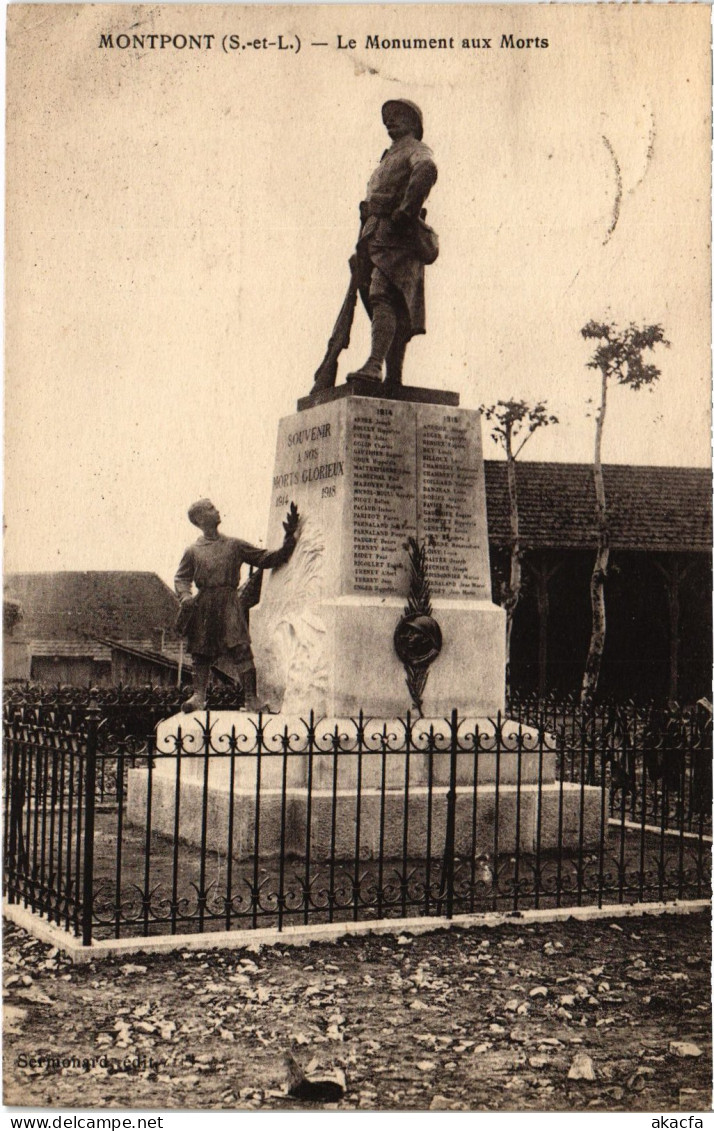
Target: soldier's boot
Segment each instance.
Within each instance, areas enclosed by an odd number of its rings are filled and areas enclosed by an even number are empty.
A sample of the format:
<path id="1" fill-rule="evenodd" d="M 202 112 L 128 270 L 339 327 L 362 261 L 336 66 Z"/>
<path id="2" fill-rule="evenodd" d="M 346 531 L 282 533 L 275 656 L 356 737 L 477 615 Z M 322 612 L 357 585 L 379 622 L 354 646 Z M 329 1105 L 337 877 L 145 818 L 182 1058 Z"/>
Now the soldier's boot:
<path id="1" fill-rule="evenodd" d="M 394 337 L 386 356 L 386 376 L 384 385 L 393 387 L 402 385 L 402 375 L 404 359 L 407 345 L 409 340 L 403 328 L 398 325 Z"/>
<path id="2" fill-rule="evenodd" d="M 382 367 L 393 340 L 397 324 L 396 314 L 391 306 L 384 302 L 379 302 L 374 304 L 371 329 L 372 341 L 370 356 L 361 368 L 347 375 L 346 382 L 363 379 L 379 382 L 382 376 Z"/>
<path id="3" fill-rule="evenodd" d="M 206 709 L 206 696 L 210 670 L 210 660 L 204 657 L 192 656 L 193 668 L 193 695 L 183 703 L 181 708 L 184 713 L 189 713 Z"/>
<path id="4" fill-rule="evenodd" d="M 244 701 L 243 710 L 252 712 L 267 711 L 269 708 L 264 704 L 259 703 L 257 696 L 257 675 L 255 667 L 251 667 L 241 674 L 241 680 L 244 697 Z"/>

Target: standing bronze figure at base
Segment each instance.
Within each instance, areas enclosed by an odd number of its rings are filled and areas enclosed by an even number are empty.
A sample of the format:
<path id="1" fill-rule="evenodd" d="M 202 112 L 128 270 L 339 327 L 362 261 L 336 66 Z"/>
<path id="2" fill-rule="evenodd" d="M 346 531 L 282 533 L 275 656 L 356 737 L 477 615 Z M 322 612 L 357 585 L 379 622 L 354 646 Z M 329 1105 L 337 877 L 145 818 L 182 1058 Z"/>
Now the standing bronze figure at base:
<path id="1" fill-rule="evenodd" d="M 282 547 L 274 551 L 262 550 L 242 540 L 218 534 L 221 515 L 210 499 L 201 499 L 189 508 L 188 519 L 202 531 L 202 536 L 184 552 L 174 580 L 175 590 L 181 602 L 177 623 L 178 632 L 187 637 L 189 651 L 192 655 L 194 694 L 182 706 L 183 712 L 205 709 L 206 693 L 211 666 L 242 685 L 246 710 L 258 710 L 256 673 L 245 611 L 238 592 L 241 566 L 246 563 L 261 570 L 278 567 L 289 560 L 295 547 L 299 515 L 293 503 L 284 524 L 285 535 Z"/>

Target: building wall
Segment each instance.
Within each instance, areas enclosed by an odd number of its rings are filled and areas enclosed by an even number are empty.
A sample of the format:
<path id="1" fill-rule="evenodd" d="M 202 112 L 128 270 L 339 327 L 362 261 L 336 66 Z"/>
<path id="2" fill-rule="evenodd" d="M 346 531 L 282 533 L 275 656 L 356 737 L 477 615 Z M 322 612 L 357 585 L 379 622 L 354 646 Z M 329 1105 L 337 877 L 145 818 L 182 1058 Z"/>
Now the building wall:
<path id="1" fill-rule="evenodd" d="M 36 655 L 26 662 L 24 668 L 18 663 L 13 666 L 13 676 L 6 667 L 5 678 L 28 679 L 50 686 L 58 684 L 85 687 L 89 686 L 104 687 L 114 686 L 120 683 L 126 686 L 170 686 L 176 683 L 176 671 L 150 660 L 113 650 L 111 661 L 98 661 L 89 656 Z"/>
<path id="2" fill-rule="evenodd" d="M 5 679 L 18 680 L 26 680 L 30 678 L 30 653 L 26 642 L 5 639 L 3 650 L 3 675 Z"/>
<path id="3" fill-rule="evenodd" d="M 107 686 L 111 684 L 111 666 L 106 663 L 96 663 L 91 656 L 32 656 L 31 679 L 49 686 L 60 683 L 79 687 L 92 685 Z"/>
<path id="4" fill-rule="evenodd" d="M 670 626 L 666 584 L 652 554 L 612 552 L 610 574 L 606 584 L 606 641 L 599 690 L 619 698 L 667 698 L 670 676 Z M 591 618 L 589 586 L 594 555 L 592 551 L 539 551 L 539 562 L 555 569 L 548 586 L 546 691 L 577 692 L 580 687 L 590 638 Z M 690 702 L 711 693 L 712 647 L 711 612 L 711 557 L 703 554 L 686 556 L 691 567 L 680 589 L 679 701 Z M 525 553 L 523 574 L 524 584 L 514 623 L 511 659 L 511 680 L 513 688 L 527 693 L 539 689 L 539 620 L 536 584 L 528 568 L 529 552 Z M 492 553 L 492 574 L 495 600 L 502 594 L 503 577 L 507 575 L 507 554 L 498 550 Z"/>
<path id="5" fill-rule="evenodd" d="M 139 686 L 150 684 L 157 686 L 170 686 L 176 684 L 177 674 L 176 670 L 157 663 L 152 663 L 150 659 L 134 656 L 116 649 L 112 649 L 112 679 L 115 684 L 121 683 L 128 686 Z"/>

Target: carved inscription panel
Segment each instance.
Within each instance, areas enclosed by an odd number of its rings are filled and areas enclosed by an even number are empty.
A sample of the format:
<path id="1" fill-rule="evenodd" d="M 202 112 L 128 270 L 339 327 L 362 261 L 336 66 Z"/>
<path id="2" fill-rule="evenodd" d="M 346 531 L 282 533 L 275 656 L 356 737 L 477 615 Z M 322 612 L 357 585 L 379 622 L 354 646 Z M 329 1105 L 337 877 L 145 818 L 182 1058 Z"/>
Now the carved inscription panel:
<path id="1" fill-rule="evenodd" d="M 407 538 L 415 533 L 416 507 L 416 443 L 415 420 L 411 404 L 362 399 L 352 403 L 348 433 L 352 456 L 353 509 L 351 537 L 352 547 L 351 564 L 352 586 L 355 593 L 405 593 L 408 587 L 407 562 L 404 548 Z"/>
<path id="2" fill-rule="evenodd" d="M 354 593 L 406 594 L 409 584 L 405 544 L 410 534 L 426 545 L 432 596 L 490 600 L 490 589 L 483 467 L 480 438 L 480 420 L 477 413 L 440 406 L 364 399 L 351 401 L 348 441 L 351 450 L 353 495 L 351 575 Z"/>
<path id="3" fill-rule="evenodd" d="M 283 537 L 282 523 L 292 500 L 299 508 L 301 520 L 298 548 L 288 569 L 279 572 L 281 580 L 317 599 L 343 591 L 343 581 L 340 575 L 340 536 L 343 512 L 346 505 L 347 459 L 342 412 L 337 404 L 312 409 L 281 420 L 272 483 L 270 518 L 266 544 L 272 548 L 280 545 Z M 271 576 L 267 580 L 268 589 L 279 579 Z"/>
<path id="4" fill-rule="evenodd" d="M 418 499 L 417 522 L 418 540 L 427 546 L 429 575 L 433 595 L 490 600 L 490 585 L 483 463 L 480 438 L 480 420 L 478 414 L 472 412 L 442 409 L 421 416 L 417 432 Z"/>
<path id="5" fill-rule="evenodd" d="M 410 535 L 426 546 L 432 597 L 490 600 L 490 586 L 483 468 L 479 413 L 446 406 L 357 397 L 351 397 L 302 412 L 281 422 L 272 487 L 271 512 L 267 544 L 276 547 L 282 540 L 282 523 L 290 500 L 298 504 L 302 517 L 300 548 L 283 580 L 297 586 L 300 561 L 304 560 L 306 575 L 299 584 L 314 597 L 371 594 L 406 596 L 409 587 L 407 541 Z"/>

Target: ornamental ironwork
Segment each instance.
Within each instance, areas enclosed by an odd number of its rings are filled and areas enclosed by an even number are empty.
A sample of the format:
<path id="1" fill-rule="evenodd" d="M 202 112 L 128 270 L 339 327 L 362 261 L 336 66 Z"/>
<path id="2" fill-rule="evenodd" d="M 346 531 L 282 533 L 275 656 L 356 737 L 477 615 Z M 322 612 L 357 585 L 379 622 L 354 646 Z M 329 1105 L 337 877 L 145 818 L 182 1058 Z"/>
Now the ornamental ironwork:
<path id="1" fill-rule="evenodd" d="M 198 732 L 177 728 L 158 746 L 154 735 L 119 734 L 110 728 L 97 699 L 64 712 L 38 698 L 5 706 L 4 882 L 7 898 L 88 941 L 99 938 L 430 915 L 708 898 L 711 886 L 711 721 L 697 709 L 607 708 L 579 712 L 575 703 L 522 702 L 521 720 L 498 717 L 482 726 L 453 714 L 441 722 L 407 716 L 387 724 L 360 715 L 350 720 L 237 716 L 230 727 L 209 712 Z M 213 783 L 224 783 L 225 819 L 217 820 Z M 193 781 L 197 806 L 182 805 L 182 782 Z M 587 789 L 597 818 L 585 836 Z M 571 795 L 575 837 L 563 818 Z M 526 819 L 526 797 L 535 798 L 531 825 Z M 133 809 L 128 805 L 130 779 L 135 790 Z M 547 765 L 555 772 L 547 786 Z"/>

